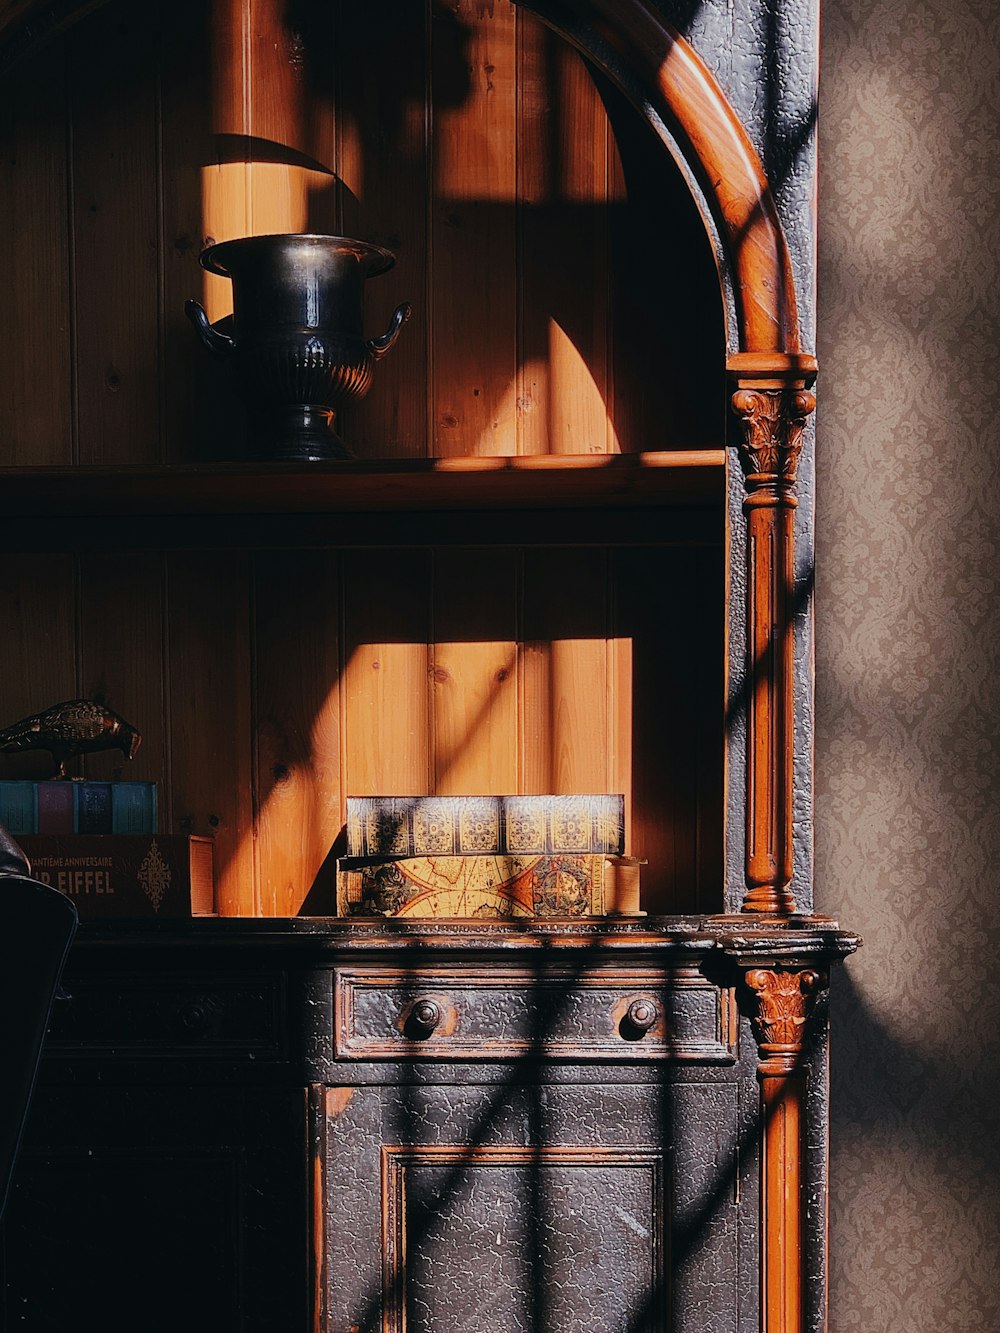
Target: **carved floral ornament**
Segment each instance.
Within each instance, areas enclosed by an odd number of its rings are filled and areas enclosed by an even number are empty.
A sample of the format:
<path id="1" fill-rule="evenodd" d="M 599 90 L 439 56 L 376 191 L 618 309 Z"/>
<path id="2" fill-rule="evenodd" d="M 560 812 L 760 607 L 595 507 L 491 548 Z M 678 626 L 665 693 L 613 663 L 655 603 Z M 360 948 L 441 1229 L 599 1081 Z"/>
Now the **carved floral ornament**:
<path id="1" fill-rule="evenodd" d="M 804 427 L 816 404 L 815 394 L 804 388 L 750 388 L 740 387 L 732 394 L 732 408 L 742 427 L 743 437 L 740 446 L 740 455 L 746 478 L 748 491 L 785 489 L 794 485 L 798 459 L 802 448 Z M 784 497 L 788 503 L 795 503 L 790 497 Z"/>
<path id="2" fill-rule="evenodd" d="M 752 998 L 751 1023 L 762 1057 L 797 1058 L 802 1051 L 808 1024 L 816 998 L 827 982 L 826 974 L 814 969 L 793 970 L 753 968 L 744 973 L 744 982 Z"/>

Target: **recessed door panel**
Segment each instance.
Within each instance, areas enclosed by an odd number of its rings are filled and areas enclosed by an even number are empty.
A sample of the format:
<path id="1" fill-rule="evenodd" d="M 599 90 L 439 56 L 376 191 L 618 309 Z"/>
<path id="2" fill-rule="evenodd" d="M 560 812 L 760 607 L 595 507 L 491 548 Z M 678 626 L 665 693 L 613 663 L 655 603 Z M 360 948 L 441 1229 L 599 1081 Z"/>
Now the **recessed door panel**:
<path id="1" fill-rule="evenodd" d="M 663 1328 L 662 1305 L 658 1317 L 648 1308 L 651 1294 L 662 1292 L 663 1157 L 661 1153 L 563 1146 L 536 1148 L 493 1146 L 477 1149 L 454 1147 L 383 1149 L 383 1210 L 386 1223 L 386 1328 L 396 1333 L 432 1333 L 447 1328 L 454 1333 L 483 1333 L 483 1329 L 558 1329 L 565 1333 L 626 1333 Z"/>
<path id="2" fill-rule="evenodd" d="M 651 1081 L 618 1084 L 527 1086 L 514 1077 L 506 1085 L 337 1088 L 328 1090 L 324 1121 L 327 1190 L 325 1298 L 327 1333 L 595 1333 L 718 1333 L 737 1329 L 738 1209 L 735 1186 L 736 1088 L 730 1084 L 662 1084 Z M 674 1233 L 683 1241 L 678 1284 L 672 1277 Z"/>

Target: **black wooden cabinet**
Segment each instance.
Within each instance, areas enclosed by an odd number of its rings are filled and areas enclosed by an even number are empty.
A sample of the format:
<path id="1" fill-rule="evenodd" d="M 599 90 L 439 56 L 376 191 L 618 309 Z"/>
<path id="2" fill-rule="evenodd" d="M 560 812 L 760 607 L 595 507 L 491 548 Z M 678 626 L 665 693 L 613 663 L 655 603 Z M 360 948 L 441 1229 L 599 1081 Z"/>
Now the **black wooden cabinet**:
<path id="1" fill-rule="evenodd" d="M 542 1333 L 726 1333 L 759 1328 L 762 1124 L 757 1044 L 744 979 L 749 961 L 819 974 L 855 943 L 826 921 L 767 927 L 688 918 L 650 923 L 411 928 L 330 921 L 206 921 L 109 930 L 85 926 L 72 955 L 5 1227 L 6 1329 L 45 1333 L 55 1328 L 356 1333 Z M 822 1230 L 825 1078 L 822 1005 L 800 1049 L 809 1143 L 803 1158 L 816 1225 Z M 822 1262 L 812 1300 L 821 1307 Z"/>
<path id="2" fill-rule="evenodd" d="M 305 1098 L 301 1089 L 255 1089 L 248 1096 L 229 1087 L 208 1086 L 193 1094 L 170 1084 L 125 1087 L 95 1070 L 93 1079 L 74 1069 L 73 1086 L 42 1088 L 33 1107 L 30 1137 L 20 1164 L 5 1229 L 6 1325 L 9 1329 L 124 1331 L 222 1333 L 306 1327 L 307 1290 L 303 1221 L 306 1197 Z"/>

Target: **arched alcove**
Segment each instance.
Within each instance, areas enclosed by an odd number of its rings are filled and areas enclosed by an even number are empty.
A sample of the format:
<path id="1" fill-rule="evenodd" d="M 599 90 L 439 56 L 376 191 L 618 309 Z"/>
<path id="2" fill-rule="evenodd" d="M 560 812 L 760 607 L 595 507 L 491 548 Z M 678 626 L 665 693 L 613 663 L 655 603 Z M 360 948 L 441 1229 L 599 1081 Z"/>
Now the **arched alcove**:
<path id="1" fill-rule="evenodd" d="M 212 552 L 163 549 L 25 560 L 14 572 L 4 626 L 23 666 L 7 680 L 4 711 L 12 717 L 78 692 L 103 695 L 147 735 L 132 775 L 162 781 L 167 827 L 215 835 L 222 911 L 283 913 L 299 909 L 337 834 L 347 793 L 624 790 L 633 853 L 648 859 L 648 907 L 681 911 L 721 905 L 724 601 L 722 471 L 727 320 L 716 254 L 695 194 L 659 131 L 684 129 L 683 103 L 651 81 L 658 103 L 644 116 L 606 48 L 556 34 L 524 6 L 424 5 L 402 0 L 388 7 L 224 0 L 143 6 L 111 0 L 24 56 L 2 90 L 9 204 L 0 225 L 12 275 L 12 317 L 1 333 L 0 434 L 8 465 L 165 466 L 239 457 L 246 426 L 236 388 L 205 355 L 182 314 L 188 296 L 204 296 L 214 319 L 225 315 L 228 285 L 197 267 L 203 243 L 254 232 L 310 230 L 361 235 L 397 250 L 398 268 L 369 286 L 368 323 L 374 333 L 401 298 L 417 308 L 366 402 L 345 418 L 345 434 L 363 460 L 685 452 L 710 459 L 719 483 L 710 507 L 663 508 L 605 534 L 594 506 L 581 513 L 517 512 L 501 540 L 448 539 L 432 514 L 418 533 L 393 512 L 373 514 L 366 550 L 339 549 L 336 525 L 307 551 L 258 550 L 252 537 Z M 31 645 L 41 633 L 53 648 L 40 674 Z M 86 771 L 107 777 L 111 761 L 97 756 Z"/>

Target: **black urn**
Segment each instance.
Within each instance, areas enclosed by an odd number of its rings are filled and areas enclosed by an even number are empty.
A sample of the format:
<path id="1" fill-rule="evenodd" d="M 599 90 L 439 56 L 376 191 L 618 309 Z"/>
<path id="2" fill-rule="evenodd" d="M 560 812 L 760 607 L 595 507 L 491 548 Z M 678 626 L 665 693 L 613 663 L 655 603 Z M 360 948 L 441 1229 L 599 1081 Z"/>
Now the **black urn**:
<path id="1" fill-rule="evenodd" d="M 227 241 L 206 248 L 199 260 L 207 271 L 233 280 L 233 337 L 210 324 L 202 304 L 190 299 L 184 307 L 206 346 L 216 355 L 234 358 L 256 431 L 261 458 L 307 460 L 343 459 L 353 456 L 334 430 L 336 413 L 342 405 L 362 398 L 371 386 L 374 364 L 391 348 L 411 309 L 405 302 L 396 309 L 385 335 L 366 339 L 362 331 L 364 281 L 389 270 L 396 257 L 386 249 L 352 238 L 302 234 L 256 236 Z"/>

